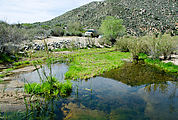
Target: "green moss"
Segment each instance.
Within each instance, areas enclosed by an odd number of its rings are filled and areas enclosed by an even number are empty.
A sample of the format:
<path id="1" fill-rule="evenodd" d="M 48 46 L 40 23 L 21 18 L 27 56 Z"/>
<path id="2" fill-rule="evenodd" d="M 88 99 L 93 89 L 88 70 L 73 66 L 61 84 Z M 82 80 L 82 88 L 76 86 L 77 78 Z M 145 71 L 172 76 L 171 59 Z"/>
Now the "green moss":
<path id="1" fill-rule="evenodd" d="M 68 79 L 76 79 L 80 78 L 81 79 L 87 79 L 94 76 L 99 75 L 106 71 L 108 71 L 112 69 L 117 68 L 123 64 L 124 62 L 121 60 L 124 58 L 130 58 L 130 53 L 119 52 L 117 51 L 112 51 L 114 52 L 110 52 L 98 53 L 97 52 L 94 54 L 87 54 L 79 56 L 74 57 L 73 62 L 70 63 L 69 71 L 65 74 L 65 77 Z"/>

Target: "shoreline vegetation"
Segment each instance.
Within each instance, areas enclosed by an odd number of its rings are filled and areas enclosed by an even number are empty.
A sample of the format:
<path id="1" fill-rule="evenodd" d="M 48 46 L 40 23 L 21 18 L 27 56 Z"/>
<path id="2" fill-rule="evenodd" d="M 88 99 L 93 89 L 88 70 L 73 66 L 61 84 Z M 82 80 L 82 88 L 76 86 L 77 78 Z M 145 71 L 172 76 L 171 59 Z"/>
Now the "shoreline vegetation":
<path id="1" fill-rule="evenodd" d="M 124 61 L 130 61 L 131 63 L 132 57 L 131 53 L 127 52 L 121 52 L 119 51 L 114 47 L 110 48 L 100 48 L 84 49 L 74 50 L 69 54 L 60 54 L 60 52 L 56 54 L 56 52 L 52 52 L 50 53 L 53 63 L 58 62 L 65 62 L 69 65 L 69 69 L 65 76 L 66 79 L 87 79 L 95 76 L 100 75 L 112 69 L 118 68 L 124 64 Z M 41 64 L 45 64 L 47 62 L 46 53 L 43 51 L 37 51 L 37 52 L 33 54 L 32 53 L 30 58 L 23 58 L 22 61 L 17 62 L 13 62 L 10 68 L 4 69 L 0 74 L 1 83 L 4 77 L 14 74 L 11 72 L 16 69 L 22 68 L 26 66 L 31 66 L 37 61 Z M 177 76 L 178 74 L 178 66 L 170 62 L 169 63 L 165 63 L 158 59 L 155 60 L 150 58 L 145 54 L 140 54 L 138 59 L 144 60 L 144 63 L 147 64 L 154 66 L 164 71 L 164 72 L 173 74 Z M 41 55 L 39 59 L 38 57 L 39 52 Z M 36 58 L 37 60 L 32 60 Z"/>
<path id="2" fill-rule="evenodd" d="M 129 36 L 125 31 L 125 27 L 122 22 L 122 20 L 111 16 L 107 16 L 105 20 L 102 21 L 99 31 L 104 36 L 97 41 L 101 45 L 105 46 L 106 44 L 110 48 L 88 48 L 82 49 L 78 48 L 74 45 L 67 49 L 65 48 L 60 49 L 50 50 L 47 43 L 45 45 L 45 37 L 44 40 L 44 47 L 47 47 L 47 52 L 44 50 L 35 50 L 32 48 L 25 51 L 23 55 L 18 54 L 18 48 L 6 49 L 11 47 L 5 44 L 5 38 L 10 42 L 14 41 L 17 38 L 21 38 L 19 42 L 29 38 L 26 36 L 20 36 L 19 33 L 21 33 L 21 28 L 12 27 L 6 23 L 1 23 L 2 27 L 0 33 L 2 34 L 1 38 L 4 38 L 0 41 L 3 43 L 0 47 L 0 60 L 0 64 L 4 63 L 8 64 L 6 69 L 0 69 L 0 79 L 6 76 L 9 76 L 13 74 L 13 70 L 27 66 L 33 65 L 36 61 L 41 64 L 48 63 L 50 53 L 50 59 L 53 63 L 58 62 L 69 63 L 69 71 L 65 75 L 66 79 L 87 79 L 101 74 L 112 69 L 120 67 L 126 61 L 132 61 L 130 59 L 137 63 L 140 59 L 140 54 L 144 54 L 149 57 L 144 58 L 144 62 L 147 64 L 153 65 L 169 73 L 173 73 L 177 75 L 178 71 L 177 69 L 177 65 L 173 65 L 172 63 L 162 63 L 160 59 L 159 60 L 160 56 L 164 56 L 164 60 L 171 59 L 171 54 L 178 54 L 178 37 L 170 34 L 159 32 L 154 33 L 144 36 Z M 70 28 L 77 28 L 73 31 L 79 30 L 83 27 L 78 24 L 73 24 L 74 26 Z M 56 28 L 55 34 L 62 32 Z M 7 36 L 3 36 L 2 32 L 6 32 Z M 16 31 L 11 34 L 11 30 Z M 68 51 L 69 51 L 65 53 L 62 51 Z M 18 29 L 19 31 L 15 30 Z"/>

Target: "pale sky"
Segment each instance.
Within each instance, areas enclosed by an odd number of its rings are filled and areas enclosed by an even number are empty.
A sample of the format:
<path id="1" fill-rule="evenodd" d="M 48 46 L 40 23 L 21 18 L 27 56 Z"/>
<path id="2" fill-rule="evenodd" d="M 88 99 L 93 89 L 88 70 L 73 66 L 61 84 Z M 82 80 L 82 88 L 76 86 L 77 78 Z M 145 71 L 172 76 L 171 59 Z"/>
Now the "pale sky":
<path id="1" fill-rule="evenodd" d="M 9 23 L 29 23 L 46 21 L 63 14 L 64 13 L 75 8 L 93 1 L 103 1 L 101 0 L 0 0 L 0 19 Z"/>

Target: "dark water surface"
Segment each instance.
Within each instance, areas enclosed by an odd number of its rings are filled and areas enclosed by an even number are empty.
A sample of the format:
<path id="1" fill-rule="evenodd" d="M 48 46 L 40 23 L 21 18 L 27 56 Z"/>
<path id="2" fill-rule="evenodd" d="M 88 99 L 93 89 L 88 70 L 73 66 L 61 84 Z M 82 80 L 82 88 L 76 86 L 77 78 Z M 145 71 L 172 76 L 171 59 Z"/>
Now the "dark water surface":
<path id="1" fill-rule="evenodd" d="M 176 76 L 167 75 L 163 72 L 157 69 L 150 66 L 138 64 L 136 65 L 129 63 L 118 69 L 113 70 L 102 75 L 88 80 L 83 80 L 73 81 L 73 91 L 68 98 L 55 98 L 50 101 L 46 106 L 48 106 L 46 110 L 41 110 L 40 114 L 36 114 L 31 118 L 38 119 L 53 119 L 88 120 L 178 120 L 178 80 Z M 63 81 L 65 72 L 68 70 L 68 66 L 64 64 L 54 64 L 53 67 L 53 74 L 59 79 Z M 39 78 L 36 71 L 31 73 L 21 74 L 19 80 L 25 79 L 30 82 L 39 82 Z"/>

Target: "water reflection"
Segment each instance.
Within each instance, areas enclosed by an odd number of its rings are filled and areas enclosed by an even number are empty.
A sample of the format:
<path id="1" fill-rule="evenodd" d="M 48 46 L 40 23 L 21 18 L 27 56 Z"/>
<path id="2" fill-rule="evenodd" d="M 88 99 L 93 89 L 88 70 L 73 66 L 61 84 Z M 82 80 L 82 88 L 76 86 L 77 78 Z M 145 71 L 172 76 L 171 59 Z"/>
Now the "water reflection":
<path id="1" fill-rule="evenodd" d="M 73 91 L 70 97 L 66 98 L 60 98 L 60 97 L 48 100 L 42 104 L 40 104 L 41 108 L 38 111 L 37 107 L 33 118 L 41 118 L 41 116 L 51 119 L 61 119 L 80 120 L 78 119 L 99 120 L 130 120 L 134 119 L 145 120 L 155 120 L 159 119 L 164 120 L 173 120 L 178 119 L 178 86 L 177 77 L 168 75 L 161 71 L 150 66 L 137 64 L 138 65 L 130 64 L 125 64 L 122 68 L 110 71 L 99 77 L 92 78 L 86 81 L 82 80 L 77 81 L 73 81 Z M 58 64 L 53 66 L 53 73 L 61 79 L 68 67 L 65 65 L 60 65 Z M 33 79 L 29 79 L 29 81 L 34 82 L 33 80 L 35 77 L 35 82 L 37 80 L 35 71 L 32 73 L 24 74 L 21 76 L 28 78 L 33 74 Z M 37 114 L 37 113 L 40 110 L 41 112 Z"/>
<path id="2" fill-rule="evenodd" d="M 56 64 L 52 65 L 52 72 L 53 76 L 54 76 L 60 80 L 60 81 L 64 80 L 64 75 L 68 70 L 68 66 L 65 64 Z M 23 80 L 30 82 L 35 82 L 39 83 L 40 82 L 40 78 L 37 71 L 33 71 L 35 72 L 21 74 L 17 76 L 20 81 L 25 81 Z M 47 74 L 49 74 L 49 70 L 50 71 L 48 67 L 47 66 L 43 66 L 45 67 L 39 69 L 40 74 L 41 72 L 42 78 L 46 78 L 45 77 L 43 74 L 44 70 L 46 73 Z"/>
<path id="3" fill-rule="evenodd" d="M 148 84 L 163 83 L 167 81 L 177 81 L 178 79 L 178 77 L 174 76 L 174 77 L 167 74 L 165 72 L 158 69 L 149 65 L 143 64 L 138 64 L 126 63 L 126 64 L 121 67 L 122 68 L 112 70 L 108 72 L 107 72 L 103 75 L 102 76 L 106 78 L 109 78 L 120 81 L 128 85 L 133 86 L 138 86 Z"/>

